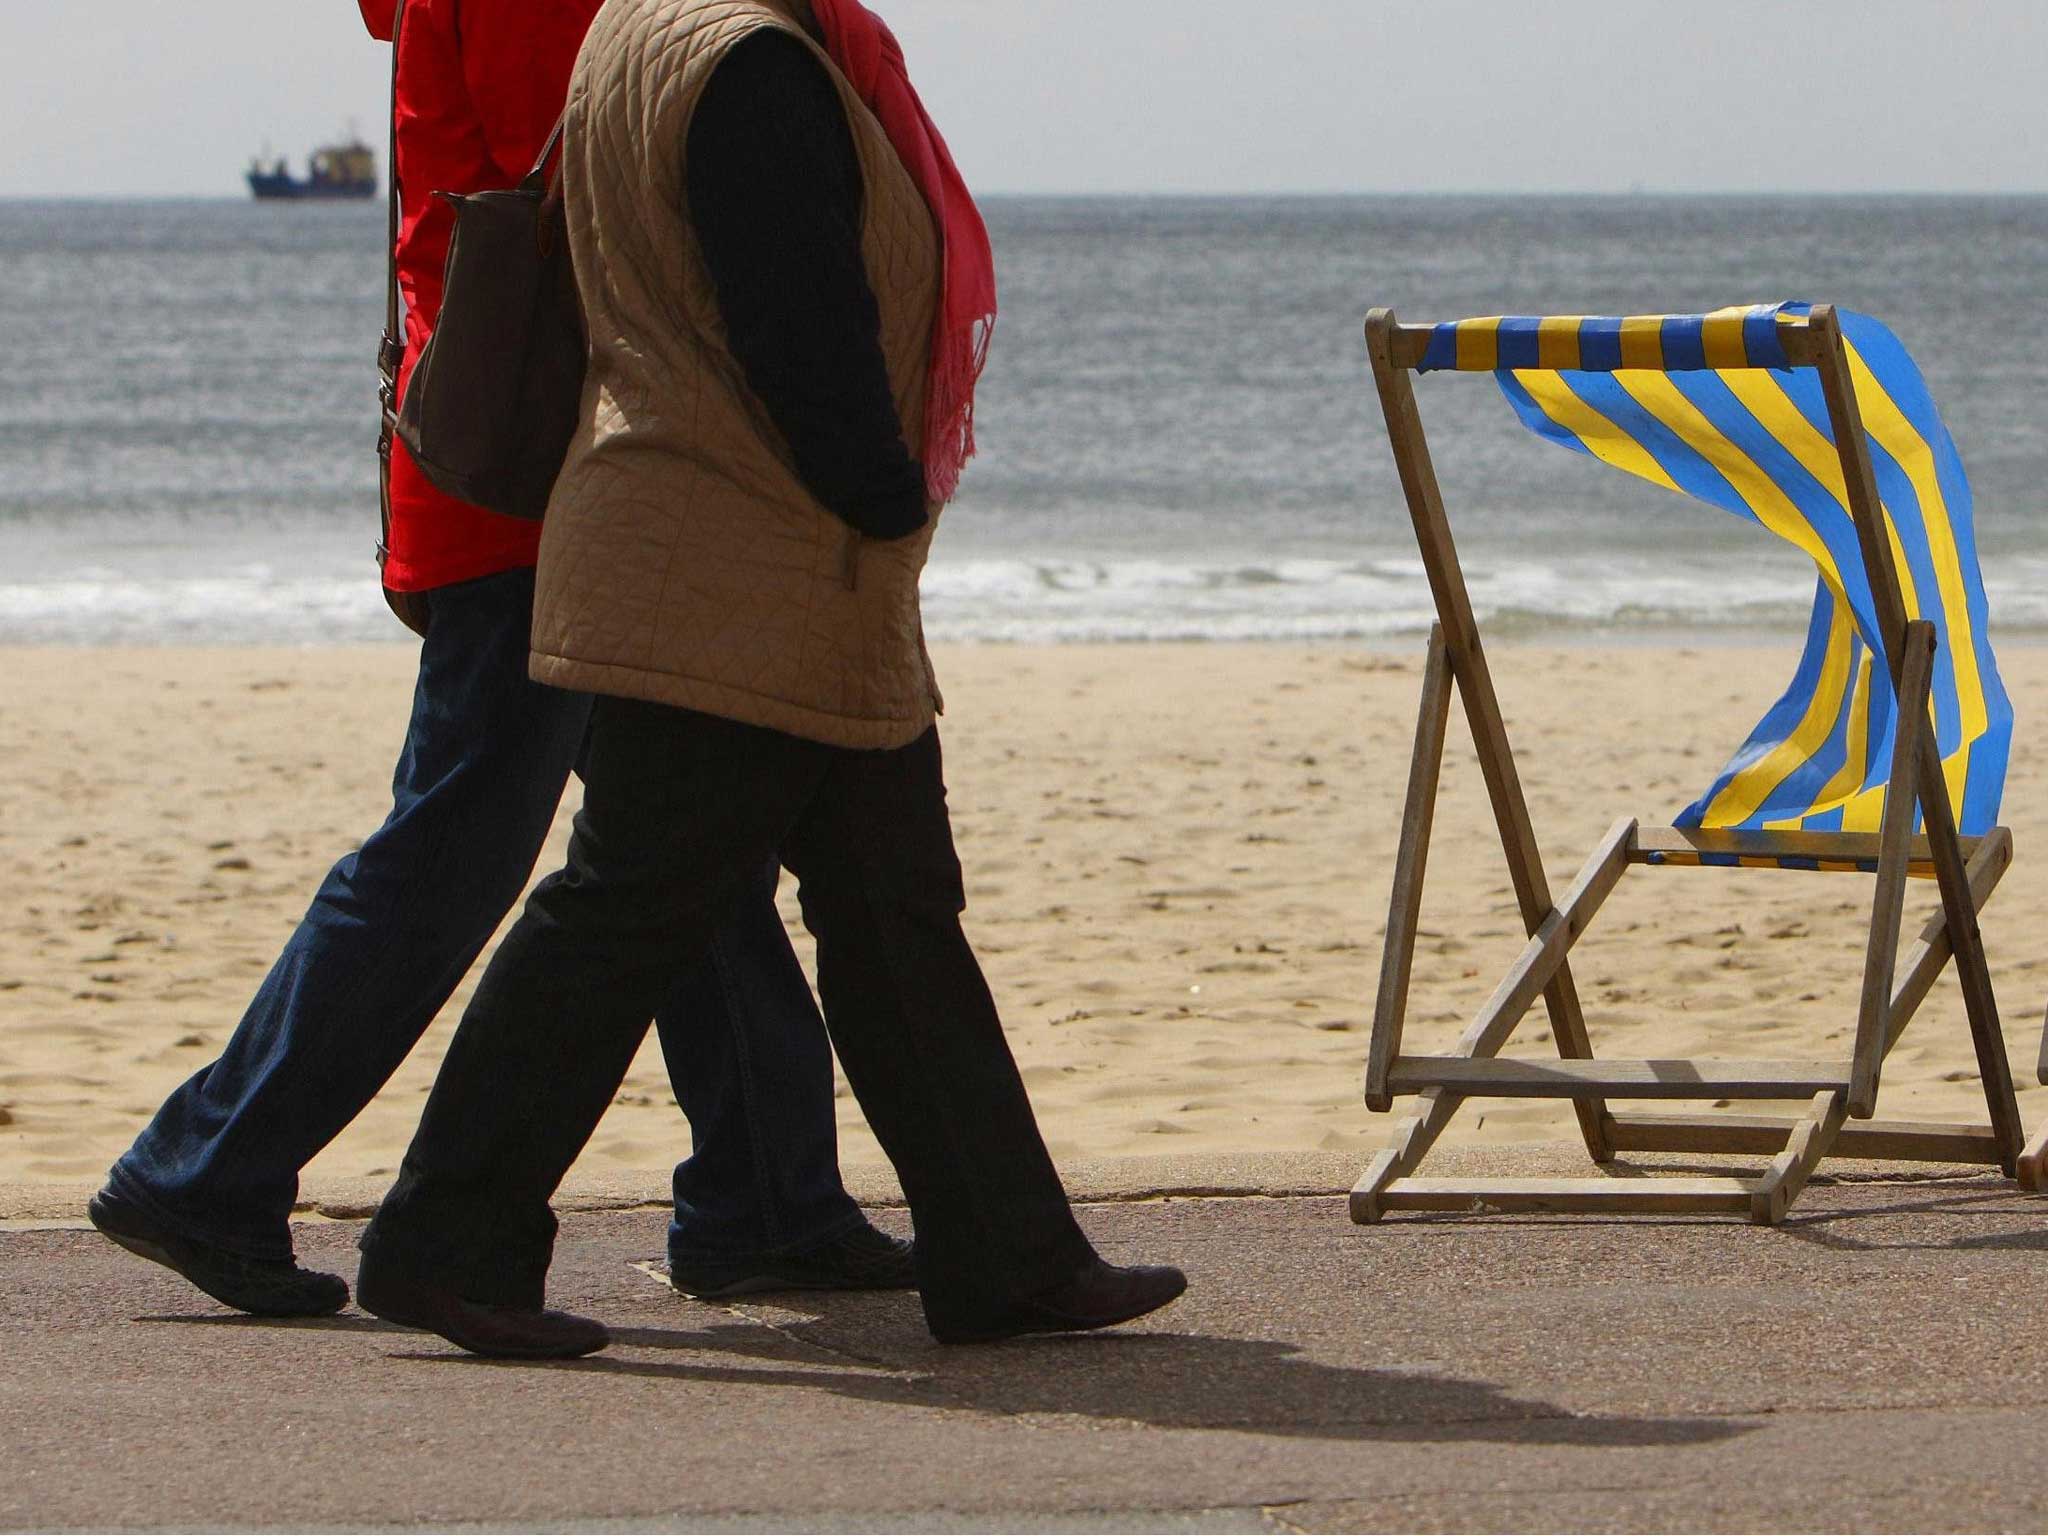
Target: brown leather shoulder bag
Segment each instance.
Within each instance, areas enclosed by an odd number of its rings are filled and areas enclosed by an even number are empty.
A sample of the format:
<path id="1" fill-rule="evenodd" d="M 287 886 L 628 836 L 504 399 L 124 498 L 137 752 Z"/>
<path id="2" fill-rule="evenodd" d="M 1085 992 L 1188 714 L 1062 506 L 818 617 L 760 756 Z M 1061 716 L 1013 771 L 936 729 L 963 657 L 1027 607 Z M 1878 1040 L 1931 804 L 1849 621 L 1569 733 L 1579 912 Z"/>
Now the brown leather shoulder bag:
<path id="1" fill-rule="evenodd" d="M 455 228 L 445 269 L 442 305 L 432 337 L 415 365 L 399 408 L 397 430 L 422 472 L 435 486 L 463 500 L 512 517 L 541 520 L 580 413 L 588 349 L 567 239 L 557 161 L 564 125 L 559 121 L 528 175 L 514 188 L 466 194 L 437 192 L 455 211 Z"/>

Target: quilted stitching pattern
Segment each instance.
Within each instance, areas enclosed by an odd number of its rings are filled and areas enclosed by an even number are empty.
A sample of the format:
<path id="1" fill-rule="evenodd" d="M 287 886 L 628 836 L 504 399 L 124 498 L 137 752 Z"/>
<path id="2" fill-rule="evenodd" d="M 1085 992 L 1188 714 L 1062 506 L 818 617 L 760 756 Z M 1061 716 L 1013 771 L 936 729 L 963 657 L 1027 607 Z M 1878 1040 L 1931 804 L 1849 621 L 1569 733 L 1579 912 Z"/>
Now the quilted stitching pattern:
<path id="1" fill-rule="evenodd" d="M 571 85 L 563 180 L 573 253 L 592 341 L 582 423 L 554 492 L 542 538 L 531 673 L 540 682 L 693 708 L 841 746 L 864 749 L 901 747 L 927 730 L 940 703 L 922 638 L 917 587 L 933 530 L 891 543 L 861 540 L 812 498 L 729 352 L 709 275 L 683 216 L 686 130 L 697 101 L 724 53 L 752 31 L 771 26 L 807 39 L 786 0 L 607 0 L 588 33 Z M 938 237 L 927 207 L 878 123 L 822 51 L 814 49 L 840 86 L 865 180 L 863 249 L 881 313 L 883 346 L 912 451 L 921 448 L 924 390 L 939 281 Z"/>

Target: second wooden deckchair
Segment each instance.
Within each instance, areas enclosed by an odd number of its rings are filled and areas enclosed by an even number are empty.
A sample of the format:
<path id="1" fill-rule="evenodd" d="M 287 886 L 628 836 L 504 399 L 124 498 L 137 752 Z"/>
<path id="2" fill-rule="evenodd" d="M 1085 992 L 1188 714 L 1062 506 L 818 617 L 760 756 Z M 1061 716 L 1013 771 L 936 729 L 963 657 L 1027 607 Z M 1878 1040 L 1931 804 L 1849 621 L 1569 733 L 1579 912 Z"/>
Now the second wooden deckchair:
<path id="1" fill-rule="evenodd" d="M 1825 1156 L 1987 1164 L 2018 1174 L 2023 1136 L 1977 916 L 2012 860 L 2011 834 L 1997 823 L 2012 719 L 1988 641 L 1967 481 L 1917 369 L 1884 326 L 1825 306 L 1771 305 L 1689 316 L 1500 318 L 1412 327 L 1377 309 L 1365 327 L 1374 375 L 1439 620 L 1430 642 L 1366 1078 L 1367 1105 L 1384 1113 L 1402 1096 L 1421 1101 L 1352 1192 L 1352 1218 L 1367 1223 L 1393 1211 L 1697 1212 L 1780 1220 Z M 1494 372 L 1514 409 L 1537 434 L 1762 524 L 1807 552 L 1820 572 L 1814 615 L 1795 682 L 1704 796 L 1666 828 L 1616 822 L 1560 901 L 1552 899 L 1418 414 L 1410 373 L 1439 369 Z M 1732 867 L 1876 875 L 1853 1050 L 1846 1060 L 1594 1060 L 1568 954 L 1627 870 Z M 1455 691 L 1465 707 L 1529 942 L 1448 1057 L 1402 1054 L 1402 1035 L 1449 703 Z M 1465 1100 L 1473 1098 L 1570 1098 L 1589 1154 L 1603 1165 L 1622 1152 L 1738 1154 L 1770 1158 L 1763 1176 L 1452 1180 L 1417 1177 L 1417 1167 Z M 1872 1121 L 1884 1061 L 1951 960 L 1957 968 L 1988 1115 L 1981 1125 Z M 1608 1100 L 1797 1100 L 1799 1115 L 1612 1113 Z M 1560 1060 L 1501 1060 L 1498 1054 L 1539 997 L 1546 1005 Z M 1936 879 L 1942 904 L 1898 967 L 1907 879 Z"/>

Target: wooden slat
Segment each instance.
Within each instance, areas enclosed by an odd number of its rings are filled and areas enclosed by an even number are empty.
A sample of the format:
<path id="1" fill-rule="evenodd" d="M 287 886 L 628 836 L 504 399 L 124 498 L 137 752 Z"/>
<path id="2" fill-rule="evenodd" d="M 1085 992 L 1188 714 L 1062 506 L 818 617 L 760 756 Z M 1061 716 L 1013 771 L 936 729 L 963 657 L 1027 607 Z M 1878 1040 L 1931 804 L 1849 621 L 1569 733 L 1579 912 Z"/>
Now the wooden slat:
<path id="1" fill-rule="evenodd" d="M 1848 1090 L 1850 1067 L 1847 1062 L 1644 1060 L 1554 1061 L 1521 1059 L 1403 1056 L 1396 1059 L 1389 1079 L 1394 1093 L 1414 1093 L 1437 1087 L 1464 1097 L 1673 1098 L 1807 1099 L 1824 1090 Z"/>
<path id="2" fill-rule="evenodd" d="M 1640 827 L 1630 858 L 1634 863 L 1675 867 L 1706 867 L 1665 861 L 1682 860 L 1696 854 L 1773 861 L 1789 859 L 1821 861 L 1825 869 L 1874 872 L 1880 853 L 1880 834 L 1659 827 Z M 1920 876 L 1934 874 L 1931 850 L 1924 836 L 1911 840 L 1908 857 Z M 1966 859 L 1974 854 L 1982 838 L 1961 838 Z"/>
<path id="3" fill-rule="evenodd" d="M 1610 1116 L 1608 1130 L 1617 1151 L 1774 1156 L 1783 1150 L 1793 1129 L 1802 1122 L 1796 1117 L 1729 1114 L 1695 1115 L 1635 1113 Z M 1996 1165 L 2000 1160 L 1997 1138 L 1988 1126 L 1958 1123 L 1872 1120 L 1844 1125 L 1834 1141 L 1831 1155 L 1881 1161 Z"/>
<path id="4" fill-rule="evenodd" d="M 1753 1224 L 1776 1225 L 1803 1190 L 1823 1157 L 1830 1151 L 1848 1115 L 1847 1095 L 1837 1090 L 1816 1095 L 1806 1116 L 1798 1120 L 1787 1142 L 1753 1192 L 1750 1215 Z"/>
<path id="5" fill-rule="evenodd" d="M 1392 366 L 1403 371 L 1412 371 L 1420 365 L 1426 353 L 1434 327 L 1425 325 L 1391 325 L 1387 335 L 1388 354 Z"/>
<path id="6" fill-rule="evenodd" d="M 1871 915 L 1853 1056 L 1854 1070 L 1849 1098 L 1850 1111 L 1858 1120 L 1872 1117 L 1889 1039 L 1893 982 L 1901 937 L 1908 851 L 1918 811 L 1916 762 L 1919 744 L 1926 730 L 1935 638 L 1933 625 L 1922 619 L 1906 626 L 1900 644 L 1901 663 L 1896 684 L 1898 704 L 1894 750 L 1883 807 L 1880 862 Z"/>
<path id="7" fill-rule="evenodd" d="M 1427 861 L 1439 784 L 1451 693 L 1451 677 L 1441 624 L 1433 627 L 1426 657 L 1421 701 L 1407 790 L 1369 1051 L 1364 1097 L 1373 1112 L 1387 1112 L 1392 1102 L 1386 1088 L 1387 1071 L 1401 1046 Z"/>
<path id="8" fill-rule="evenodd" d="M 1748 1214 L 1755 1186 L 1748 1180 L 1725 1177 L 1648 1177 L 1639 1179 L 1567 1178 L 1515 1178 L 1493 1179 L 1403 1178 L 1391 1184 L 1379 1198 L 1384 1209 L 1459 1213 L 1662 1214 Z"/>
<path id="9" fill-rule="evenodd" d="M 1391 310 L 1381 308 L 1368 314 L 1365 336 L 1394 458 L 1490 801 L 1526 934 L 1534 935 L 1554 905 L 1429 453 L 1409 373 L 1395 364 L 1392 348 L 1399 326 Z M 1568 961 L 1558 966 L 1544 994 L 1559 1056 L 1574 1059 L 1588 1059 L 1593 1052 Z M 1575 1106 L 1583 1138 L 1596 1163 L 1611 1158 L 1600 1131 L 1601 1105 L 1587 1100 Z"/>

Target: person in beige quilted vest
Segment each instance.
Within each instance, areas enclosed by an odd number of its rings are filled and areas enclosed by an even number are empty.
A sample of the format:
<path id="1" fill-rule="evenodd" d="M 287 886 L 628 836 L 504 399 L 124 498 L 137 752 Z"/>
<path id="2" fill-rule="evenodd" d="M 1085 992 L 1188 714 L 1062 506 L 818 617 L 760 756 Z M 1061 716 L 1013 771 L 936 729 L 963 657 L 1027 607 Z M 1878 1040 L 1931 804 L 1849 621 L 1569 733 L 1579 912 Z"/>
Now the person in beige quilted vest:
<path id="1" fill-rule="evenodd" d="M 554 492 L 542 541 L 530 667 L 536 680 L 595 694 L 581 810 L 565 868 L 541 883 L 493 959 L 462 1022 L 396 1184 L 365 1235 L 357 1295 L 365 1309 L 488 1355 L 568 1357 L 605 1346 L 601 1324 L 543 1306 L 556 1226 L 548 1201 L 620 1084 L 658 1001 L 767 860 L 796 873 L 805 923 L 817 938 L 820 997 L 846 1076 L 905 1187 L 927 1326 L 945 1343 L 1110 1326 L 1165 1306 L 1186 1286 L 1177 1268 L 1106 1265 L 1080 1231 L 1040 1135 L 986 984 L 959 924 L 965 896 L 946 811 L 934 681 L 919 622 L 918 583 L 937 519 L 973 450 L 973 398 L 997 304 L 988 235 L 885 25 L 855 0 L 608 0 L 590 28 L 570 91 L 563 179 L 575 265 L 591 338 L 583 420 Z"/>

